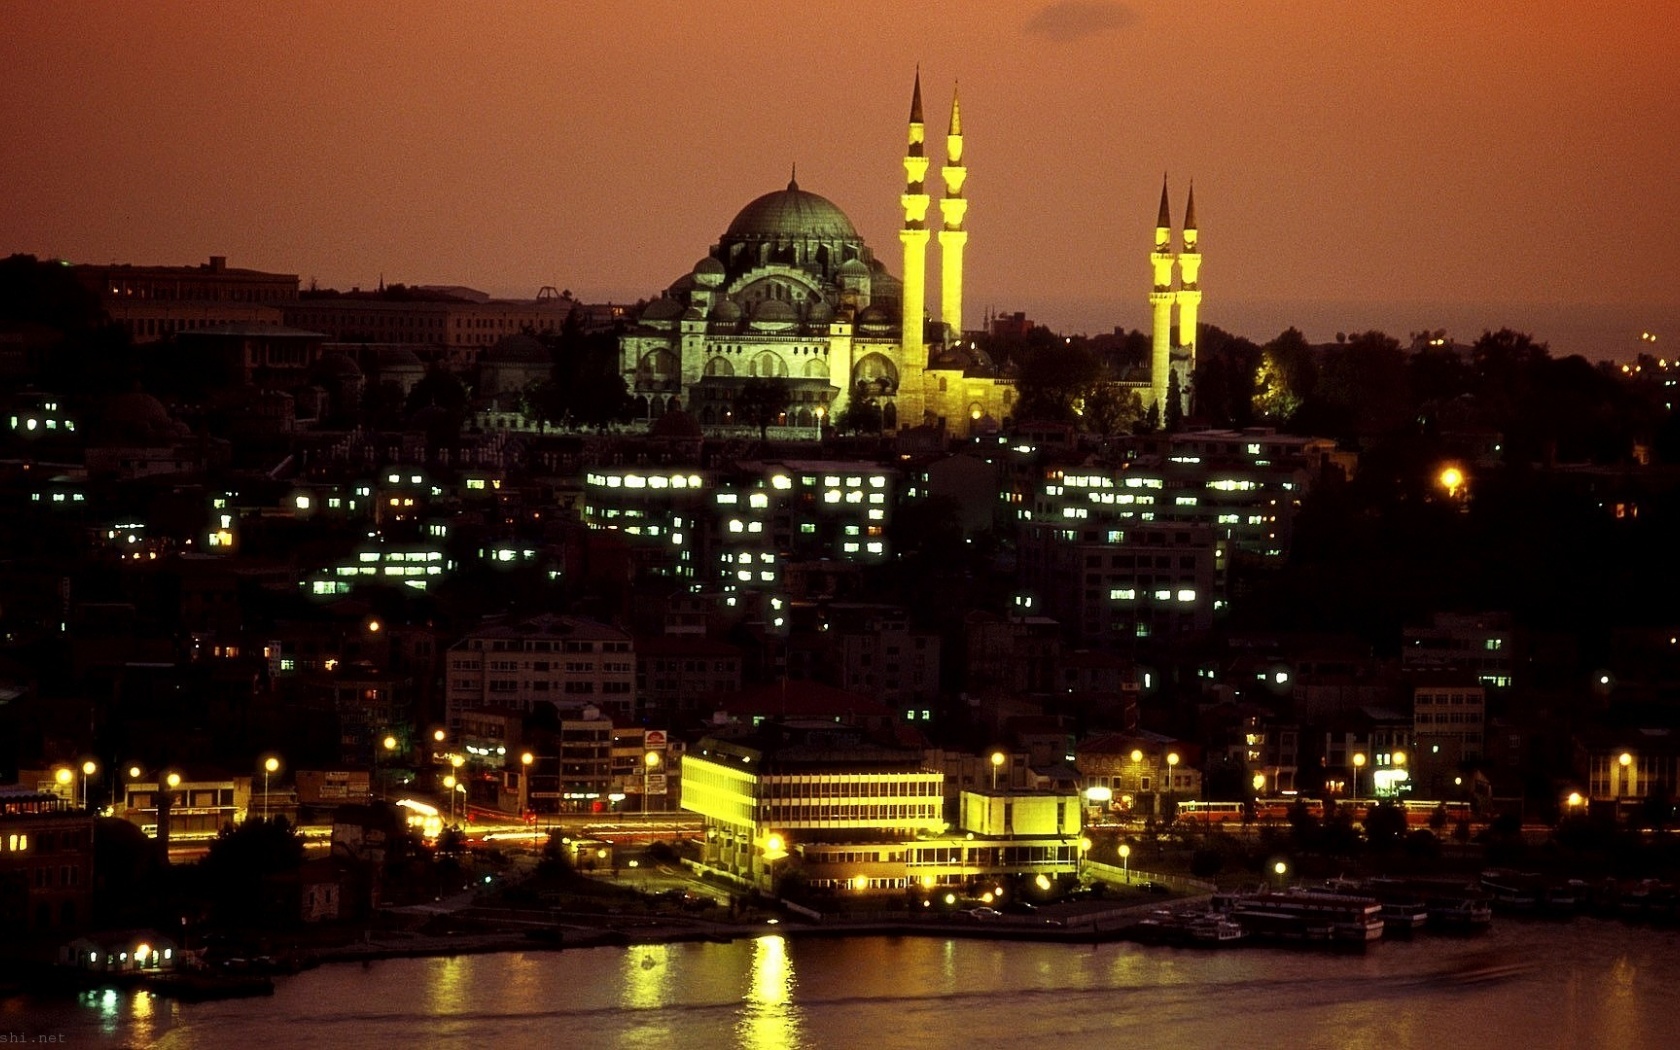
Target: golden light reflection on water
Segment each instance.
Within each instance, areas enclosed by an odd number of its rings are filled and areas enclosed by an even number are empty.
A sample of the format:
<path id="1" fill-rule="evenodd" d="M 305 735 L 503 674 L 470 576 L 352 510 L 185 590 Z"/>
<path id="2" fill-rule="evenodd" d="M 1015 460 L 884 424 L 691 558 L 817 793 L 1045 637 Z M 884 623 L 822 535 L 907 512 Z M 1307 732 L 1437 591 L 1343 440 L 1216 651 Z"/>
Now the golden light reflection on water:
<path id="1" fill-rule="evenodd" d="M 623 1006 L 632 1009 L 653 1009 L 667 1004 L 671 996 L 671 950 L 669 945 L 656 944 L 640 947 L 626 953 L 624 957 L 624 987 Z"/>
<path id="2" fill-rule="evenodd" d="M 150 1045 L 155 1037 L 154 1029 L 155 1025 L 154 1011 L 156 1006 L 156 1001 L 150 992 L 142 990 L 134 993 L 130 1005 L 130 1022 L 134 1036 L 140 1045 Z"/>
<path id="3" fill-rule="evenodd" d="M 765 936 L 754 941 L 750 981 L 742 1015 L 736 1027 L 739 1046 L 778 1050 L 803 1046 L 799 1012 L 792 1004 L 796 983 L 785 939 L 780 936 Z"/>

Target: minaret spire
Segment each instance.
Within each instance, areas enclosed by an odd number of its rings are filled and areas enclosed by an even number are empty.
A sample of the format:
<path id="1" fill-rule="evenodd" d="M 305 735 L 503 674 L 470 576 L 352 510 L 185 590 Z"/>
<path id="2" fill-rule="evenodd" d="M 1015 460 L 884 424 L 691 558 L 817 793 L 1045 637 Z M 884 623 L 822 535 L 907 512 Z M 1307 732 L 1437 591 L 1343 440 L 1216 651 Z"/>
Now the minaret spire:
<path id="1" fill-rule="evenodd" d="M 790 168 L 790 180 L 788 186 L 789 191 L 798 191 L 797 176 L 797 162 L 792 162 Z"/>
<path id="2" fill-rule="evenodd" d="M 1171 248 L 1171 218 L 1166 175 L 1164 174 L 1153 251 L 1150 256 L 1153 281 L 1149 298 L 1152 320 L 1151 343 L 1151 401 L 1158 408 L 1160 420 L 1165 420 L 1168 379 L 1171 366 L 1171 335 L 1172 309 L 1176 298 L 1172 289 L 1174 258 Z"/>
<path id="3" fill-rule="evenodd" d="M 1197 245 L 1198 233 L 1195 212 L 1194 185 L 1192 180 L 1189 189 L 1182 238 L 1182 248 L 1177 258 L 1179 272 L 1180 290 L 1175 294 L 1179 312 L 1178 343 L 1184 359 L 1185 376 L 1193 377 L 1195 373 L 1199 318 L 1199 305 L 1202 299 L 1202 293 L 1199 288 L 1199 268 L 1202 258 Z M 1188 384 L 1181 383 L 1181 389 L 1187 389 Z"/>
<path id="4" fill-rule="evenodd" d="M 955 338 L 960 339 L 963 332 L 963 256 L 967 235 L 964 225 L 967 203 L 964 193 L 967 170 L 963 160 L 963 142 L 958 91 L 954 84 L 952 106 L 946 145 L 946 163 L 942 168 L 944 195 L 940 202 L 943 223 L 939 236 L 941 255 L 941 320 Z"/>
<path id="5" fill-rule="evenodd" d="M 905 220 L 900 236 L 903 247 L 903 262 L 900 361 L 900 400 L 905 402 L 899 415 L 900 425 L 915 426 L 922 424 L 919 377 L 927 362 L 925 343 L 925 273 L 928 240 L 927 213 L 931 200 L 924 187 L 929 164 L 925 152 L 925 128 L 923 122 L 919 67 L 915 79 L 907 137 L 907 148 L 903 161 L 907 187 L 900 198 Z M 917 380 L 905 382 L 913 374 Z"/>

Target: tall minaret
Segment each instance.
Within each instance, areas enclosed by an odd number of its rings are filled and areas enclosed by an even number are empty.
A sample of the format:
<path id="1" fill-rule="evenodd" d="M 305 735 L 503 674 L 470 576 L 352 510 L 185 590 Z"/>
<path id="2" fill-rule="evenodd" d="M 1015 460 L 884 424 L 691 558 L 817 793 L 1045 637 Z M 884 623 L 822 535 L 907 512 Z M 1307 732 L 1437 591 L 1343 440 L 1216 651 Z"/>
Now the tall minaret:
<path id="1" fill-rule="evenodd" d="M 1195 214 L 1193 180 L 1189 191 L 1182 235 L 1182 249 L 1178 256 L 1180 276 L 1180 290 L 1176 293 L 1179 307 L 1179 346 L 1187 350 L 1189 374 L 1195 374 L 1198 312 L 1202 296 L 1198 282 L 1201 257 L 1197 245 L 1197 224 Z"/>
<path id="2" fill-rule="evenodd" d="M 925 152 L 925 132 L 918 70 L 915 82 L 908 131 L 908 146 L 903 162 L 906 174 L 906 191 L 901 197 L 905 224 L 899 235 L 903 246 L 902 315 L 901 347 L 904 368 L 920 370 L 926 366 L 924 340 L 926 251 L 929 239 L 926 219 L 931 199 L 925 190 L 925 179 L 929 165 Z M 919 425 L 918 419 L 909 421 L 907 425 Z"/>
<path id="3" fill-rule="evenodd" d="M 966 167 L 963 163 L 963 144 L 958 93 L 954 87 L 946 147 L 946 162 L 942 169 L 945 191 L 940 203 L 943 227 L 938 236 L 941 253 L 941 319 L 955 338 L 960 339 L 963 333 L 963 256 L 967 235 L 964 225 L 967 203 L 964 194 Z"/>
<path id="4" fill-rule="evenodd" d="M 1171 251 L 1171 221 L 1166 179 L 1164 174 L 1153 252 L 1150 257 L 1153 271 L 1153 286 L 1149 298 L 1152 310 L 1151 370 L 1151 400 L 1165 420 L 1168 379 L 1170 365 L 1172 308 L 1176 297 L 1172 289 L 1174 256 Z"/>

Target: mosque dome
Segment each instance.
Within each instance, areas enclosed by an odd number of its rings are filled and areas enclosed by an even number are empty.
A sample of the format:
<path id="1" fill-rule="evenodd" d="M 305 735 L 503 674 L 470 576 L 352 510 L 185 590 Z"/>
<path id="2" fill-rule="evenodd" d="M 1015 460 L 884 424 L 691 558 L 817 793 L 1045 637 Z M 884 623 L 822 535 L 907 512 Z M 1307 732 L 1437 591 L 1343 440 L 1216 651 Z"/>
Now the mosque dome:
<path id="1" fill-rule="evenodd" d="M 741 320 L 743 313 L 741 306 L 731 299 L 724 298 L 720 300 L 714 307 L 711 314 L 711 319 L 715 321 L 733 323 Z"/>
<path id="2" fill-rule="evenodd" d="M 872 304 L 858 314 L 856 323 L 860 331 L 879 333 L 889 330 L 896 326 L 896 321 L 892 314 L 878 304 Z"/>
<path id="3" fill-rule="evenodd" d="M 682 317 L 685 312 L 683 305 L 676 300 L 662 297 L 651 301 L 643 310 L 640 315 L 640 320 L 644 322 L 672 322 Z"/>
<path id="4" fill-rule="evenodd" d="M 726 272 L 722 263 L 710 256 L 706 256 L 695 265 L 691 275 L 695 284 L 704 287 L 715 287 L 722 283 Z"/>
<path id="5" fill-rule="evenodd" d="M 748 203 L 737 215 L 726 231 L 725 239 L 832 239 L 855 241 L 861 239 L 853 224 L 838 206 L 822 196 L 799 189 L 797 181 L 790 181 L 786 189 L 765 194 Z"/>
<path id="6" fill-rule="evenodd" d="M 774 299 L 759 301 L 752 309 L 751 322 L 753 329 L 763 331 L 783 331 L 791 328 L 798 323 L 798 314 L 790 304 Z"/>

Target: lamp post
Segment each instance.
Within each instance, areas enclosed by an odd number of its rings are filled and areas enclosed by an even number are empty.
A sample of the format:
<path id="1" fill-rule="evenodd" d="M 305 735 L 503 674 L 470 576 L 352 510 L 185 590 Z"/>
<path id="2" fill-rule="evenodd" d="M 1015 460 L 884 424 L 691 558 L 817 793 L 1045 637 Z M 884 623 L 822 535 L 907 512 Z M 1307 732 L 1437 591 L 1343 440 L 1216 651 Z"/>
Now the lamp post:
<path id="1" fill-rule="evenodd" d="M 1284 888 L 1285 880 L 1285 876 L 1288 869 L 1286 862 L 1279 860 L 1273 866 L 1273 871 L 1278 877 L 1278 886 L 1280 890 Z"/>
<path id="2" fill-rule="evenodd" d="M 644 756 L 644 772 L 643 813 L 645 818 L 650 809 L 650 799 L 651 777 L 656 769 L 661 765 L 661 755 L 658 751 L 648 750 Z"/>
<path id="3" fill-rule="evenodd" d="M 60 789 L 66 789 L 69 796 L 69 801 L 76 802 L 76 789 L 72 786 L 75 778 L 73 770 L 69 767 L 59 767 L 54 772 L 54 778 Z"/>
<path id="4" fill-rule="evenodd" d="M 534 812 L 531 808 L 530 782 L 530 771 L 535 758 L 531 751 L 525 751 L 520 756 L 521 768 L 521 798 L 520 807 L 522 819 L 527 819 L 528 814 L 532 830 L 532 846 L 536 845 L 538 837 L 537 826 Z"/>
<path id="5" fill-rule="evenodd" d="M 269 816 L 269 802 L 270 778 L 280 767 L 280 763 L 277 757 L 268 756 L 263 763 L 263 786 L 262 819 L 267 822 Z"/>
<path id="6" fill-rule="evenodd" d="M 93 760 L 85 760 L 81 766 L 82 777 L 81 786 L 81 805 L 84 810 L 89 807 L 89 798 L 90 778 L 99 768 Z"/>
<path id="7" fill-rule="evenodd" d="M 1618 797 L 1627 797 L 1631 795 L 1632 772 L 1631 768 L 1633 757 L 1630 752 L 1623 751 L 1616 760 L 1622 770 L 1621 777 L 1621 790 L 1617 793 Z"/>
<path id="8" fill-rule="evenodd" d="M 1175 801 L 1176 785 L 1176 767 L 1180 760 L 1180 756 L 1175 752 L 1169 752 L 1166 757 L 1168 767 L 1167 788 L 1170 803 Z M 1172 816 L 1176 819 L 1176 813 Z"/>
<path id="9" fill-rule="evenodd" d="M 1000 751 L 995 751 L 990 755 L 991 773 L 991 790 L 995 793 L 997 785 L 998 772 L 1005 761 L 1005 755 Z"/>
<path id="10" fill-rule="evenodd" d="M 449 819 L 452 827 L 455 820 L 455 789 L 457 782 L 456 777 L 452 774 L 446 774 L 442 782 L 449 796 Z"/>
<path id="11" fill-rule="evenodd" d="M 772 833 L 767 837 L 765 845 L 765 855 L 770 893 L 774 897 L 776 888 L 774 873 L 776 861 L 787 856 L 785 839 L 779 833 Z"/>
<path id="12" fill-rule="evenodd" d="M 1118 848 L 1118 852 L 1123 864 L 1124 877 L 1127 884 L 1130 884 L 1129 867 L 1129 858 L 1131 851 L 1130 845 L 1125 843 L 1121 843 Z"/>
<path id="13" fill-rule="evenodd" d="M 454 795 L 457 790 L 464 792 L 464 786 L 463 779 L 459 772 L 465 763 L 464 757 L 458 754 L 450 754 L 449 761 L 453 774 L 446 779 L 450 781 L 451 797 L 451 805 L 452 821 L 454 816 Z"/>
<path id="14" fill-rule="evenodd" d="M 1092 847 L 1092 839 L 1083 836 L 1077 841 L 1078 853 L 1076 871 L 1076 878 L 1082 879 L 1083 873 L 1083 864 L 1086 855 Z"/>
<path id="15" fill-rule="evenodd" d="M 1350 802 L 1357 803 L 1359 795 L 1358 790 L 1358 781 L 1359 771 L 1366 763 L 1366 755 L 1361 752 L 1353 754 L 1352 759 L 1353 772 L 1352 777 L 1352 788 Z"/>
<path id="16" fill-rule="evenodd" d="M 386 734 L 380 742 L 383 751 L 388 756 L 392 755 L 396 750 L 398 742 L 394 735 Z M 381 798 L 387 797 L 387 791 L 384 779 L 380 777 L 379 762 L 379 752 L 375 751 L 375 777 Z"/>

